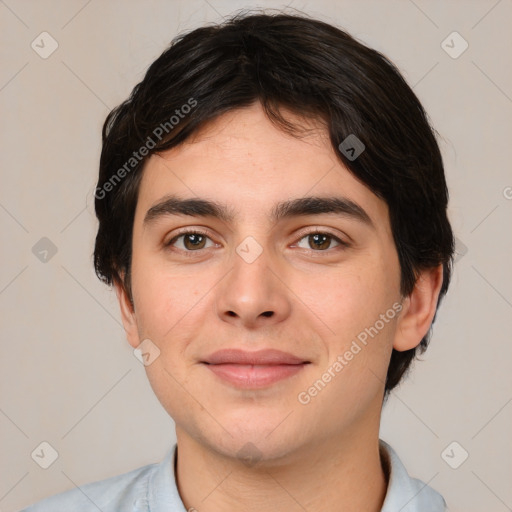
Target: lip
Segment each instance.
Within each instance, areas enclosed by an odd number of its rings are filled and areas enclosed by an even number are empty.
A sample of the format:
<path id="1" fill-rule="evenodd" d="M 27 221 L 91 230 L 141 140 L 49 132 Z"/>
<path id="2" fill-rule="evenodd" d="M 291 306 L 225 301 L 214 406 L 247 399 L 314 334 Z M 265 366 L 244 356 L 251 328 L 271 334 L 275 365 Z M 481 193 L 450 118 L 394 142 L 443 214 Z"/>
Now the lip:
<path id="1" fill-rule="evenodd" d="M 294 365 L 310 362 L 292 354 L 274 349 L 265 349 L 251 352 L 239 349 L 224 349 L 215 352 L 206 358 L 205 362 L 212 365 L 219 364 L 227 364 L 225 363 L 244 365 Z"/>
<path id="2" fill-rule="evenodd" d="M 216 376 L 239 388 L 252 389 L 264 388 L 300 372 L 309 362 L 291 354 L 273 349 L 261 350 L 256 352 L 252 352 L 236 349 L 226 349 L 214 353 L 208 357 L 206 361 L 202 361 L 206 368 L 213 372 Z"/>

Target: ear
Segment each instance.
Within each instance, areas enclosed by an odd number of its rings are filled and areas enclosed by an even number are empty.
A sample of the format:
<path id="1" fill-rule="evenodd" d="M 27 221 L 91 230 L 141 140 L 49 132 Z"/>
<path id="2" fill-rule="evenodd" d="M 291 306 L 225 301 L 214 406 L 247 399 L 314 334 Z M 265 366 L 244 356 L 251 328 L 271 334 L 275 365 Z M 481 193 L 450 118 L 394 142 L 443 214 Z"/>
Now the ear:
<path id="1" fill-rule="evenodd" d="M 398 318 L 397 328 L 393 348 L 398 351 L 405 351 L 416 347 L 427 333 L 432 323 L 436 310 L 437 302 L 443 279 L 443 264 L 436 267 L 423 270 L 417 278 L 414 288 L 410 295 L 403 302 L 403 308 L 401 313 Z"/>
<path id="2" fill-rule="evenodd" d="M 113 282 L 120 307 L 121 317 L 125 332 L 129 343 L 133 348 L 137 348 L 140 343 L 138 332 L 138 328 L 134 308 L 131 302 L 123 284 L 117 281 Z M 122 275 L 120 279 L 124 279 Z"/>

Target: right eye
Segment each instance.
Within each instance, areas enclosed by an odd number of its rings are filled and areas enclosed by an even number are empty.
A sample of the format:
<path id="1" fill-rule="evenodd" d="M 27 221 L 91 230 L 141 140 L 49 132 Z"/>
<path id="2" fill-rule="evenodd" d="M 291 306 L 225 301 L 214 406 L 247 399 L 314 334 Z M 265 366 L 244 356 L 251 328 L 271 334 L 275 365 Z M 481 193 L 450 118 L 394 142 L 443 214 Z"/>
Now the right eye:
<path id="1" fill-rule="evenodd" d="M 173 237 L 170 241 L 165 244 L 166 247 L 172 247 L 176 248 L 181 251 L 188 252 L 196 252 L 209 247 L 205 247 L 205 245 L 207 240 L 211 240 L 207 235 L 207 233 L 196 229 L 192 230 L 183 231 L 177 235 Z M 180 239 L 184 239 L 177 244 Z M 178 246 L 181 242 L 181 247 Z"/>

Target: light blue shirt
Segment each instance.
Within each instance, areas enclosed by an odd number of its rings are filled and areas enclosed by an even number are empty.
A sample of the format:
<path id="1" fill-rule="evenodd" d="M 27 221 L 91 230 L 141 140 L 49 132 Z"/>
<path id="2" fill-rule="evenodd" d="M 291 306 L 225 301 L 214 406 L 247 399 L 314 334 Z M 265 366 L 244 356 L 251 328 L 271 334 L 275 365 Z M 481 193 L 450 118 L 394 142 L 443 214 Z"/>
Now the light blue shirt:
<path id="1" fill-rule="evenodd" d="M 148 465 L 124 474 L 100 481 L 87 484 L 48 498 L 26 508 L 22 512 L 187 512 L 177 489 L 174 469 L 177 443 L 174 445 L 161 463 Z M 389 470 L 389 480 L 387 492 L 381 512 L 445 512 L 446 503 L 440 494 L 420 480 L 410 477 L 395 451 L 385 442 L 380 440 L 381 454 Z"/>

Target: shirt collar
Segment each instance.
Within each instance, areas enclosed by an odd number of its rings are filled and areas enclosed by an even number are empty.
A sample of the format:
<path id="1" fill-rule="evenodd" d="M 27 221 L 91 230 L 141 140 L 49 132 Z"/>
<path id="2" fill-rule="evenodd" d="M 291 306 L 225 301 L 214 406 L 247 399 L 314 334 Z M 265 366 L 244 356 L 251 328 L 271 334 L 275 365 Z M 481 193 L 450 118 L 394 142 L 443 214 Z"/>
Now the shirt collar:
<path id="1" fill-rule="evenodd" d="M 398 456 L 391 446 L 383 440 L 379 440 L 379 447 L 382 464 L 388 481 L 387 491 L 381 512 L 418 512 L 426 510 L 430 512 L 443 512 L 446 505 L 441 495 L 419 480 L 411 478 Z M 148 485 L 147 499 L 149 512 L 167 512 L 172 509 L 177 512 L 187 512 L 178 492 L 176 478 L 177 446 L 176 442 L 159 465 L 157 471 L 153 473 Z"/>
<path id="2" fill-rule="evenodd" d="M 420 480 L 410 477 L 405 467 L 392 447 L 383 440 L 379 440 L 379 448 L 384 470 L 388 479 L 388 486 L 387 491 L 381 512 L 421 512 L 425 511 L 434 512 L 444 512 L 446 508 L 446 504 L 442 496 L 436 491 Z"/>
<path id="3" fill-rule="evenodd" d="M 147 495 L 148 501 L 148 512 L 167 512 L 170 510 L 177 512 L 187 512 L 179 494 L 177 487 L 175 468 L 177 452 L 177 446 L 176 442 L 159 465 L 157 471 L 153 473 L 148 485 L 148 491 Z"/>

